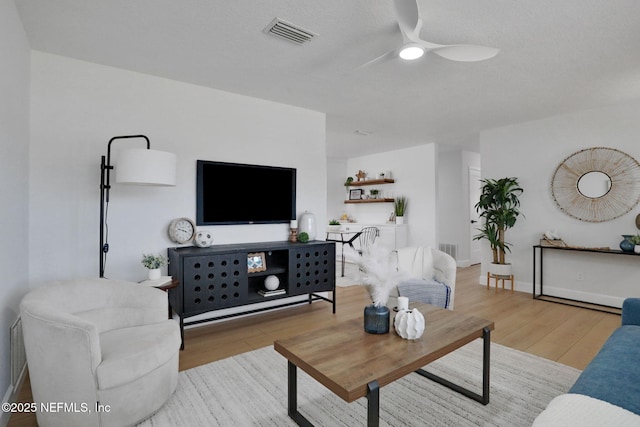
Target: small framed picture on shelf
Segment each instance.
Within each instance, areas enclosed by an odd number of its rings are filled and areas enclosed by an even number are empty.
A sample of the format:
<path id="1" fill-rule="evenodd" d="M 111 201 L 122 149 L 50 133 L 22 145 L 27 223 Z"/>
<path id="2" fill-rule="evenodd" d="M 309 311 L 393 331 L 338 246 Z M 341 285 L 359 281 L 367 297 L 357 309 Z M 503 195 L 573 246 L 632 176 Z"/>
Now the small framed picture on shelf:
<path id="1" fill-rule="evenodd" d="M 363 190 L 361 189 L 351 189 L 349 192 L 349 200 L 359 200 L 362 198 Z"/>
<path id="2" fill-rule="evenodd" d="M 248 273 L 252 273 L 264 271 L 267 269 L 266 265 L 265 252 L 260 252 L 258 253 L 249 253 L 247 256 Z"/>

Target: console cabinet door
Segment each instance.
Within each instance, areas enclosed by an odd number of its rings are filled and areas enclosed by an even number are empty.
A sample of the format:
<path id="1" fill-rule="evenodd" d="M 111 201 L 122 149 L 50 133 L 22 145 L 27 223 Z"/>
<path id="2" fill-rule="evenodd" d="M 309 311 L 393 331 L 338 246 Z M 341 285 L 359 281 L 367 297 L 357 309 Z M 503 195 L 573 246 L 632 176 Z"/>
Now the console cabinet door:
<path id="1" fill-rule="evenodd" d="M 231 307 L 247 303 L 248 296 L 247 275 L 247 262 L 246 253 L 240 252 L 202 256 L 189 256 L 183 258 L 184 300 L 185 314 L 191 315 L 217 309 Z"/>
<path id="2" fill-rule="evenodd" d="M 335 246 L 330 243 L 324 245 L 302 246 L 290 250 L 289 259 L 289 290 L 288 294 L 292 296 L 317 292 L 334 290 L 335 286 Z"/>

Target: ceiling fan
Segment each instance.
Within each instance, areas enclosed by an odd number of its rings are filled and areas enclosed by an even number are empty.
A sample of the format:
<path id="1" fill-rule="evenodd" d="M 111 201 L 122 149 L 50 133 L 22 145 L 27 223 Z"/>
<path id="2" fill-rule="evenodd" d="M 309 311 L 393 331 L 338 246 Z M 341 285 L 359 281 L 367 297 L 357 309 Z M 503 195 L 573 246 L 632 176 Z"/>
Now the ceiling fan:
<path id="1" fill-rule="evenodd" d="M 370 65 L 397 57 L 406 60 L 414 60 L 420 58 L 426 52 L 431 52 L 449 60 L 463 62 L 474 62 L 489 59 L 498 54 L 499 49 L 488 47 L 462 44 L 450 45 L 443 45 L 430 42 L 420 39 L 420 32 L 423 22 L 419 15 L 417 0 L 393 0 L 394 5 L 400 30 L 403 37 L 403 44 L 398 48 L 392 50 L 362 65 L 359 68 Z"/>

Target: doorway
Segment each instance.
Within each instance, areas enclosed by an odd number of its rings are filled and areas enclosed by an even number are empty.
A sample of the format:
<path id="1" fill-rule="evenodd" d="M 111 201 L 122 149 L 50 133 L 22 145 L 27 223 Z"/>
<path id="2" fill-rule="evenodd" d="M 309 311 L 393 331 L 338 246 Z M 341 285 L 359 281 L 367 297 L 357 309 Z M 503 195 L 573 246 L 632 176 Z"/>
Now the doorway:
<path id="1" fill-rule="evenodd" d="M 469 167 L 468 179 L 469 199 L 469 250 L 469 259 L 470 265 L 478 264 L 481 263 L 481 244 L 479 240 L 474 240 L 473 237 L 479 233 L 478 229 L 480 226 L 480 218 L 475 209 L 475 206 L 479 200 L 481 192 L 482 183 L 481 182 L 481 172 L 479 168 Z"/>

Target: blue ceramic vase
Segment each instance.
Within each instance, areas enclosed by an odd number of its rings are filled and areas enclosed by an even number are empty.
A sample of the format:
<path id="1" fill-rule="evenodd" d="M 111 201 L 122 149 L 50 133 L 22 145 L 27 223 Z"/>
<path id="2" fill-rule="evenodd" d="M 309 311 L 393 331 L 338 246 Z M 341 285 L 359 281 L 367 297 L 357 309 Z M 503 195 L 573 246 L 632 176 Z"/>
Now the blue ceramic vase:
<path id="1" fill-rule="evenodd" d="M 364 313 L 364 326 L 365 332 L 373 334 L 384 334 L 389 332 L 390 318 L 390 312 L 388 307 L 384 306 L 377 307 L 373 304 L 365 306 Z"/>
<path id="2" fill-rule="evenodd" d="M 623 239 L 620 243 L 619 245 L 621 250 L 625 252 L 634 252 L 634 249 L 635 245 L 627 239 L 631 237 L 631 235 L 622 235 Z"/>

